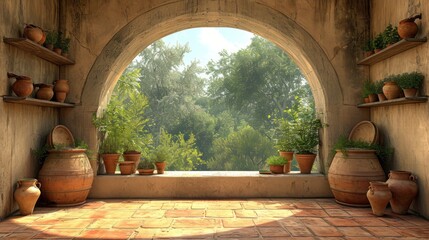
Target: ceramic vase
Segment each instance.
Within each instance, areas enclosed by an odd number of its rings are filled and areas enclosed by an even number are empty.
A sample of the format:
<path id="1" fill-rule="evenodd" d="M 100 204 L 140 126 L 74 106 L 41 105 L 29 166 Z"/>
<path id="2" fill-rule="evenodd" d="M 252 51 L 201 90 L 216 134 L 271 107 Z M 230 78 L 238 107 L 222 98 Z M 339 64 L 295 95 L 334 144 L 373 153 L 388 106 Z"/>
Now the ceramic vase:
<path id="1" fill-rule="evenodd" d="M 157 170 L 157 174 L 164 174 L 164 171 L 166 166 L 166 162 L 156 162 L 155 165 Z"/>
<path id="2" fill-rule="evenodd" d="M 36 93 L 36 98 L 39 99 L 46 100 L 48 101 L 52 99 L 54 94 L 53 89 L 53 85 L 49 84 L 37 84 L 37 87 L 39 87 L 38 91 Z"/>
<path id="3" fill-rule="evenodd" d="M 21 215 L 28 215 L 32 214 L 36 203 L 41 193 L 40 189 L 39 189 L 41 186 L 37 179 L 29 178 L 25 178 L 27 179 L 22 179 L 17 182 L 17 188 L 14 193 L 14 197 L 18 204 Z"/>
<path id="4" fill-rule="evenodd" d="M 61 80 L 56 80 L 54 83 L 54 87 L 55 97 L 58 102 L 64 102 L 68 92 L 69 92 L 69 87 L 68 80 L 60 79 Z"/>
<path id="5" fill-rule="evenodd" d="M 120 155 L 121 154 L 112 153 L 114 154 L 102 154 L 102 156 L 103 162 L 105 166 L 106 174 L 111 174 L 109 175 L 115 174 L 116 169 Z"/>
<path id="6" fill-rule="evenodd" d="M 378 181 L 372 181 L 374 182 L 370 182 L 369 190 L 368 190 L 366 195 L 370 203 L 372 210 L 373 214 L 377 216 L 383 216 L 384 214 L 385 209 L 392 197 L 392 194 L 389 189 L 387 183 Z"/>
<path id="7" fill-rule="evenodd" d="M 399 23 L 398 28 L 398 35 L 402 38 L 414 38 L 417 34 L 418 30 L 418 26 L 417 25 L 414 21 L 417 19 L 421 19 L 421 14 L 420 14 L 413 17 L 401 20 Z"/>
<path id="8" fill-rule="evenodd" d="M 407 171 L 395 171 L 391 170 L 389 174 L 389 178 L 386 182 L 389 188 L 392 193 L 392 199 L 390 200 L 390 204 L 393 212 L 399 214 L 406 214 L 412 202 L 416 196 L 418 192 L 418 187 L 416 181 L 416 177 Z"/>
<path id="9" fill-rule="evenodd" d="M 24 37 L 30 40 L 39 44 L 41 42 L 43 43 L 44 41 L 42 42 L 44 36 L 43 30 L 39 27 L 32 24 L 26 24 L 24 28 L 24 32 L 23 33 Z"/>
<path id="10" fill-rule="evenodd" d="M 391 81 L 392 82 L 388 82 L 384 83 L 384 85 L 382 89 L 383 93 L 387 99 L 387 100 L 396 99 L 394 98 L 399 98 L 401 94 L 401 89 L 396 83 Z"/>

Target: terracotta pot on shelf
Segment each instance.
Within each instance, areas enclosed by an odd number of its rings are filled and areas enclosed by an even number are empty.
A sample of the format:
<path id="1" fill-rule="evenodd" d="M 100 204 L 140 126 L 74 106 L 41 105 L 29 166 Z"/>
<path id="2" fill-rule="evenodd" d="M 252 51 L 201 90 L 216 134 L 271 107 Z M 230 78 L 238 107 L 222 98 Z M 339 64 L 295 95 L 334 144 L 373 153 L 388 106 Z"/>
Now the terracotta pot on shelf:
<path id="1" fill-rule="evenodd" d="M 8 78 L 15 78 L 16 80 L 12 85 L 12 91 L 19 97 L 27 97 L 31 95 L 33 91 L 34 88 L 33 85 L 31 78 L 26 76 L 21 76 L 8 72 L 7 74 Z"/>
<path id="2" fill-rule="evenodd" d="M 123 154 L 124 161 L 133 161 L 135 163 L 134 172 L 137 170 L 137 167 L 139 163 L 141 157 L 141 153 L 137 151 L 125 151 Z"/>
<path id="3" fill-rule="evenodd" d="M 297 160 L 299 167 L 301 175 L 302 174 L 310 174 L 316 157 L 318 155 L 314 154 L 295 154 L 296 162 Z"/>
<path id="4" fill-rule="evenodd" d="M 53 51 L 59 55 L 61 55 L 62 51 L 62 50 L 63 49 L 59 48 L 54 47 L 53 50 Z"/>
<path id="5" fill-rule="evenodd" d="M 31 178 L 25 178 L 18 181 L 17 182 L 17 188 L 14 193 L 14 198 L 17 202 L 19 207 L 20 214 L 26 216 L 24 215 L 29 215 L 33 213 L 35 205 L 38 199 L 41 194 L 40 188 L 41 186 L 37 179 Z"/>
<path id="6" fill-rule="evenodd" d="M 120 155 L 120 154 L 113 153 L 109 154 L 110 153 L 104 153 L 106 154 L 102 154 L 102 156 L 103 162 L 105 166 L 106 174 L 112 175 L 115 174 L 116 169 Z"/>
<path id="7" fill-rule="evenodd" d="M 337 150 L 328 172 L 328 179 L 331 190 L 337 202 L 344 205 L 358 207 L 365 207 L 370 205 L 366 194 L 371 181 L 385 181 L 386 177 L 384 172 L 375 153 L 375 150 L 349 149 L 346 152 L 346 156 L 342 151 Z"/>
<path id="8" fill-rule="evenodd" d="M 369 102 L 377 102 L 379 100 L 377 94 L 371 94 L 367 97 L 369 98 Z"/>
<path id="9" fill-rule="evenodd" d="M 46 34 L 42 29 L 42 33 L 43 33 L 41 40 L 37 43 L 40 45 L 43 45 L 46 40 Z"/>
<path id="10" fill-rule="evenodd" d="M 364 99 L 364 103 L 369 103 L 370 102 L 369 97 L 365 97 Z"/>
<path id="11" fill-rule="evenodd" d="M 387 100 L 386 96 L 382 93 L 378 93 L 380 94 L 377 94 L 379 101 L 386 101 Z"/>
<path id="12" fill-rule="evenodd" d="M 292 164 L 293 156 L 294 152 L 292 151 L 279 151 L 279 155 L 283 157 L 283 158 L 287 160 L 286 164 L 284 166 L 284 173 L 289 173 L 291 170 L 291 162 Z"/>
<path id="13" fill-rule="evenodd" d="M 43 30 L 39 27 L 35 25 L 31 24 L 25 24 L 24 30 L 23 32 L 23 36 L 28 39 L 39 44 L 43 39 L 44 34 Z"/>
<path id="14" fill-rule="evenodd" d="M 416 19 L 421 19 L 422 15 L 420 14 L 413 17 L 407 18 L 400 21 L 398 27 L 398 33 L 401 38 L 413 38 L 417 35 L 418 29 L 418 27 L 416 23 L 415 22 Z"/>
<path id="15" fill-rule="evenodd" d="M 416 181 L 416 177 L 407 171 L 395 171 L 391 170 L 389 174 L 389 178 L 386 182 L 389 188 L 392 193 L 392 198 L 390 201 L 390 205 L 392 209 L 392 212 L 399 214 L 406 214 L 412 202 L 416 196 L 418 192 L 418 187 Z"/>
<path id="16" fill-rule="evenodd" d="M 157 170 L 157 174 L 164 174 L 165 169 L 166 165 L 166 162 L 155 162 L 155 165 Z"/>
<path id="17" fill-rule="evenodd" d="M 58 102 L 64 102 L 68 92 L 69 92 L 69 87 L 68 80 L 60 79 L 61 80 L 56 80 L 54 83 L 54 87 L 55 97 Z"/>
<path id="18" fill-rule="evenodd" d="M 152 175 L 154 173 L 154 169 L 138 169 L 139 174 L 142 175 Z"/>
<path id="19" fill-rule="evenodd" d="M 411 88 L 407 89 L 403 89 L 403 90 L 405 97 L 415 97 L 417 94 L 417 89 L 415 88 Z"/>
<path id="20" fill-rule="evenodd" d="M 391 81 L 389 82 L 385 82 L 383 88 L 382 87 L 383 93 L 386 97 L 389 100 L 393 99 L 398 98 L 401 96 L 402 91 L 400 87 L 398 86 L 396 82 Z"/>
<path id="21" fill-rule="evenodd" d="M 36 93 L 36 98 L 39 99 L 46 100 L 48 101 L 52 99 L 54 95 L 53 89 L 53 85 L 51 84 L 35 84 L 35 86 L 39 88 Z"/>
<path id="22" fill-rule="evenodd" d="M 385 209 L 392 197 L 392 194 L 389 189 L 387 183 L 378 181 L 373 181 L 371 182 L 370 183 L 369 189 L 367 192 L 367 197 L 370 203 L 372 210 L 373 214 L 377 216 L 383 216 L 384 214 Z"/>
<path id="23" fill-rule="evenodd" d="M 271 173 L 276 174 L 280 174 L 284 173 L 284 165 L 271 165 L 269 166 Z"/>
<path id="24" fill-rule="evenodd" d="M 135 173 L 135 162 L 133 161 L 122 161 L 124 162 L 119 162 L 119 166 L 121 174 L 122 175 L 130 175 Z"/>

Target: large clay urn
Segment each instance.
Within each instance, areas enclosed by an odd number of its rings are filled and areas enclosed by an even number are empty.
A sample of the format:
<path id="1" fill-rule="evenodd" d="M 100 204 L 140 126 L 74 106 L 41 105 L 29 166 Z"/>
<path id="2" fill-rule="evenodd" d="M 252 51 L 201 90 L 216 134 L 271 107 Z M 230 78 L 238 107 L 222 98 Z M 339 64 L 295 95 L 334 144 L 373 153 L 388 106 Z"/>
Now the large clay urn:
<path id="1" fill-rule="evenodd" d="M 37 180 L 38 179 L 28 178 L 23 178 L 25 179 L 20 179 L 17 183 L 17 188 L 14 193 L 14 198 L 17 202 L 19 207 L 20 214 L 23 215 L 28 215 L 32 214 L 36 203 L 41 193 L 39 189 L 41 185 L 40 184 Z"/>
<path id="2" fill-rule="evenodd" d="M 65 149 L 63 150 L 49 150 L 48 155 L 39 173 L 39 180 L 42 184 L 42 198 L 48 205 L 59 206 L 70 206 L 79 205 L 85 203 L 87 197 L 92 186 L 94 175 L 89 161 L 84 149 Z"/>
<path id="3" fill-rule="evenodd" d="M 385 181 L 385 175 L 380 163 L 375 153 L 375 150 L 355 149 L 348 149 L 344 152 L 337 150 L 330 167 L 329 166 L 328 178 L 329 184 L 336 201 L 341 204 L 349 206 L 362 207 L 369 206 L 369 202 L 367 196 L 367 192 L 371 181 Z"/>
<path id="4" fill-rule="evenodd" d="M 416 23 L 415 22 L 416 19 L 421 19 L 421 14 L 420 14 L 413 17 L 407 18 L 400 21 L 398 27 L 398 33 L 401 38 L 413 38 L 417 35 L 418 29 L 418 27 Z"/>
<path id="5" fill-rule="evenodd" d="M 386 181 L 390 190 L 392 193 L 392 199 L 390 200 L 390 204 L 393 212 L 399 214 L 406 214 L 412 202 L 416 196 L 418 192 L 418 187 L 416 183 L 416 177 L 411 174 L 411 172 L 405 171 L 393 171 L 391 170 L 389 174 L 389 179 Z"/>
<path id="6" fill-rule="evenodd" d="M 55 97 L 58 102 L 64 102 L 67 94 L 69 91 L 69 87 L 68 80 L 60 79 L 61 80 L 56 80 L 54 83 L 54 87 Z"/>
<path id="7" fill-rule="evenodd" d="M 26 24 L 24 28 L 24 32 L 23 33 L 24 37 L 30 40 L 39 44 L 40 44 L 41 41 L 42 43 L 45 41 L 42 42 L 44 35 L 43 30 L 39 27 L 35 25 L 31 24 Z"/>
<path id="8" fill-rule="evenodd" d="M 373 214 L 377 216 L 383 216 L 384 214 L 385 209 L 392 197 L 392 194 L 389 189 L 387 183 L 378 181 L 372 181 L 374 182 L 370 182 L 370 184 L 369 189 L 367 193 L 367 197 L 370 203 L 372 210 Z"/>
<path id="9" fill-rule="evenodd" d="M 12 91 L 19 97 L 27 97 L 31 95 L 33 91 L 34 88 L 33 85 L 31 78 L 26 76 L 21 76 L 11 73 L 7 73 L 8 78 L 15 78 L 16 80 L 12 85 Z"/>
<path id="10" fill-rule="evenodd" d="M 53 89 L 53 85 L 51 84 L 35 84 L 35 86 L 39 88 L 37 92 L 36 93 L 36 97 L 37 99 L 48 100 L 48 101 L 52 99 L 54 94 Z"/>
<path id="11" fill-rule="evenodd" d="M 383 93 L 387 99 L 387 100 L 396 99 L 394 98 L 399 98 L 401 95 L 402 89 L 398 86 L 396 82 L 391 81 L 389 82 L 385 82 L 383 87 L 382 89 Z"/>

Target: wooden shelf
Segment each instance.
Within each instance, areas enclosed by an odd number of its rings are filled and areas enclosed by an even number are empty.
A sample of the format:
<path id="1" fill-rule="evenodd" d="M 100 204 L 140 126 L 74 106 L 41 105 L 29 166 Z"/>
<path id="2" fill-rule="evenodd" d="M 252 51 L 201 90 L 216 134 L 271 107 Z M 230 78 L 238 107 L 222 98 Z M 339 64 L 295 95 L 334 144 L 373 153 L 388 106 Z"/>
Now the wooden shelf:
<path id="1" fill-rule="evenodd" d="M 415 47 L 424 43 L 428 40 L 425 36 L 424 38 L 419 39 L 415 38 L 409 38 L 403 39 L 396 43 L 382 50 L 381 51 L 359 61 L 357 65 L 371 65 L 386 59 L 409 49 Z"/>
<path id="2" fill-rule="evenodd" d="M 29 52 L 41 58 L 58 65 L 70 65 L 75 64 L 75 62 L 44 47 L 32 41 L 25 38 L 8 38 L 4 37 L 3 40 L 4 42 L 12 45 Z"/>
<path id="3" fill-rule="evenodd" d="M 5 96 L 3 96 L 3 100 L 4 102 L 15 103 L 21 104 L 32 105 L 47 107 L 55 107 L 59 108 L 70 107 L 74 107 L 75 105 L 71 103 L 63 103 L 51 101 L 42 100 L 33 98 L 25 97 Z"/>
<path id="4" fill-rule="evenodd" d="M 359 108 L 366 108 L 383 106 L 398 105 L 404 104 L 419 103 L 427 102 L 428 98 L 427 96 L 422 96 L 424 97 L 408 97 L 400 98 L 389 100 L 378 102 L 367 103 L 361 104 L 358 105 Z"/>

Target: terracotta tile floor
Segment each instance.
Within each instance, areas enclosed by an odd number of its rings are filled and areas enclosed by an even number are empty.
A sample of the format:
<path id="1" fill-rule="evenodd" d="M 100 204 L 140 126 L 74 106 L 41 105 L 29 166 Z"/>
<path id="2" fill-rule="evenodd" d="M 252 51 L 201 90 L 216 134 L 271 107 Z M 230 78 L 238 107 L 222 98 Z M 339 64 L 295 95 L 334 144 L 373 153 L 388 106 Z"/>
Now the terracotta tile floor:
<path id="1" fill-rule="evenodd" d="M 429 239 L 429 221 L 413 215 L 396 215 L 387 210 L 387 215 L 383 217 L 377 217 L 373 215 L 370 208 L 352 208 L 339 205 L 332 199 L 248 199 L 244 200 L 91 200 L 82 206 L 67 208 L 36 208 L 34 214 L 27 216 L 11 216 L 0 223 L 0 238 L 7 239 L 164 239 L 343 239 Z"/>

